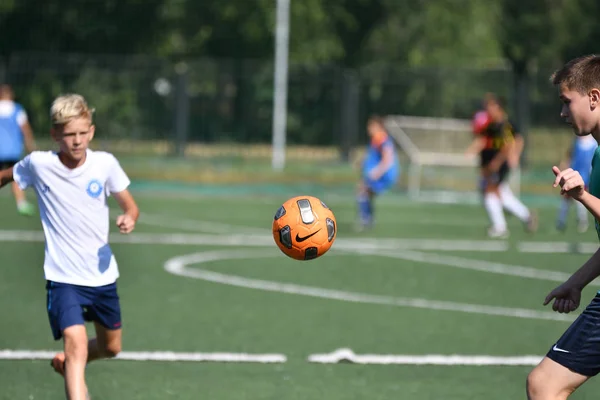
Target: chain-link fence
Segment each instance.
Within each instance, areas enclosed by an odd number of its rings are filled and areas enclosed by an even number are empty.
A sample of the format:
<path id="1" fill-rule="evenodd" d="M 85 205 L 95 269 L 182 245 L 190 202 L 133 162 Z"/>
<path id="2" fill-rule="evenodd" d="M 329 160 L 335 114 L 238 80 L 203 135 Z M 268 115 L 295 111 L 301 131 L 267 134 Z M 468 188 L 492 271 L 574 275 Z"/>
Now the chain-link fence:
<path id="1" fill-rule="evenodd" d="M 57 94 L 72 91 L 82 93 L 96 109 L 96 122 L 104 140 L 114 139 L 162 141 L 175 150 L 190 142 L 213 143 L 269 143 L 271 139 L 273 84 L 273 61 L 199 59 L 174 62 L 141 56 L 88 56 L 61 54 L 20 53 L 0 62 L 0 77 L 13 84 L 19 101 L 26 107 L 36 130 L 45 130 L 48 125 L 48 109 L 51 101 Z M 477 108 L 484 93 L 490 91 L 503 95 L 514 105 L 513 75 L 507 70 L 485 70 L 449 68 L 410 68 L 375 64 L 353 71 L 330 65 L 292 65 L 289 71 L 287 143 L 294 145 L 319 145 L 340 146 L 346 154 L 351 147 L 366 140 L 363 127 L 369 113 L 440 117 L 469 118 Z M 530 119 L 533 127 L 552 127 L 558 123 L 558 103 L 554 90 L 548 82 L 549 71 L 540 71 L 530 78 Z"/>

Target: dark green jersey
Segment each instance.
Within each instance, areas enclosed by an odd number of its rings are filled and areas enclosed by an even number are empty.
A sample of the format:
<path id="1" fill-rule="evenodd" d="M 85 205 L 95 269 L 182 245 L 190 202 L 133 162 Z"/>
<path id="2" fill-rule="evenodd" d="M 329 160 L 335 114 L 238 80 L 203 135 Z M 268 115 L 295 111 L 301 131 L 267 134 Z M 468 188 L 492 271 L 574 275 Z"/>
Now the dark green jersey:
<path id="1" fill-rule="evenodd" d="M 600 198 L 600 146 L 595 151 L 592 161 L 592 168 L 590 176 L 589 187 L 588 189 L 590 194 L 594 195 L 595 197 Z M 600 224 L 596 218 L 595 220 L 595 226 L 597 234 L 600 240 Z"/>

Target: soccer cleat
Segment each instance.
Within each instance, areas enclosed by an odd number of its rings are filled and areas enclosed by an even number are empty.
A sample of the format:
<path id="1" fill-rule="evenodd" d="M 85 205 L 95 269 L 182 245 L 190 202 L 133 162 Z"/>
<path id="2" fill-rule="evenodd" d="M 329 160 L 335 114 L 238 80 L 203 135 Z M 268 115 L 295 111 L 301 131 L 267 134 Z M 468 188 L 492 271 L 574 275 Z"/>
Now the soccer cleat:
<path id="1" fill-rule="evenodd" d="M 354 230 L 357 233 L 362 233 L 366 231 L 371 230 L 373 227 L 373 221 L 371 220 L 367 221 L 367 220 L 360 219 L 355 223 Z"/>
<path id="2" fill-rule="evenodd" d="M 530 211 L 530 216 L 526 223 L 525 224 L 525 228 L 527 232 L 532 233 L 536 232 L 538 228 L 538 219 L 537 212 L 533 210 Z"/>
<path id="3" fill-rule="evenodd" d="M 65 370 L 65 357 L 64 353 L 57 353 L 51 362 L 51 366 L 53 367 L 56 372 L 62 376 L 64 376 Z"/>
<path id="4" fill-rule="evenodd" d="M 492 227 L 487 230 L 488 237 L 492 238 L 505 239 L 509 237 L 509 231 L 505 229 L 506 230 L 499 230 L 493 227 Z"/>
<path id="5" fill-rule="evenodd" d="M 24 216 L 28 216 L 30 217 L 35 215 L 35 208 L 30 203 L 26 202 L 21 204 L 17 207 L 17 209 L 19 214 Z"/>

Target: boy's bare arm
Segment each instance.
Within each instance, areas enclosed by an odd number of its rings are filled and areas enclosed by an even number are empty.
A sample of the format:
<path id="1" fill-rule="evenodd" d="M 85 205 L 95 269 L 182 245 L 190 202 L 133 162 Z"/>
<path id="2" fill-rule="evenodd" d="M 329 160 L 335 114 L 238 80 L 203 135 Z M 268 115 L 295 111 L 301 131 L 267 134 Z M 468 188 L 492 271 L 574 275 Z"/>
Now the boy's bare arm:
<path id="1" fill-rule="evenodd" d="M 465 151 L 465 154 L 468 156 L 476 155 L 478 153 L 485 147 L 485 138 L 481 137 L 476 137 Z"/>
<path id="2" fill-rule="evenodd" d="M 600 248 L 597 252 L 565 282 L 554 289 L 546 296 L 543 304 L 546 305 L 555 300 L 552 306 L 553 310 L 562 313 L 568 313 L 576 310 L 579 306 L 581 299 L 581 290 L 600 275 Z"/>
<path id="3" fill-rule="evenodd" d="M 139 217 L 139 209 L 132 195 L 128 190 L 125 190 L 120 192 L 113 194 L 123 212 L 124 213 L 117 218 L 117 225 L 122 233 L 126 234 L 131 232 L 135 227 L 136 222 Z"/>
<path id="4" fill-rule="evenodd" d="M 596 278 L 600 275 L 600 249 L 598 249 L 585 264 L 570 277 L 568 281 L 570 285 L 576 287 L 577 289 L 581 290 Z"/>
<path id="5" fill-rule="evenodd" d="M 29 122 L 25 122 L 22 126 L 21 124 L 21 130 L 24 138 L 25 146 L 28 152 L 33 152 L 36 148 L 36 146 L 31 126 Z"/>
<path id="6" fill-rule="evenodd" d="M 0 171 L 0 188 L 6 185 L 14 180 L 13 177 L 13 167 Z"/>
<path id="7" fill-rule="evenodd" d="M 599 199 L 593 195 L 586 191 L 585 190 L 579 199 L 578 199 L 590 212 L 596 220 L 600 220 L 600 199 Z"/>
<path id="8" fill-rule="evenodd" d="M 524 147 L 524 137 L 520 134 L 516 134 L 515 137 L 514 151 L 518 158 L 519 157 L 520 157 L 523 151 Z"/>

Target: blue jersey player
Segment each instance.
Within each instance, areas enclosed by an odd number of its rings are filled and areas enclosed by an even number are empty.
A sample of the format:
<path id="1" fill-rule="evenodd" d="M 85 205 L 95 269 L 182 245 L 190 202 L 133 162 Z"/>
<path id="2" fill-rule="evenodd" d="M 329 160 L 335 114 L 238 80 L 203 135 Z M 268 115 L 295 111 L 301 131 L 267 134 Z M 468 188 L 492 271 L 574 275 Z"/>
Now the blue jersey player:
<path id="1" fill-rule="evenodd" d="M 374 213 L 374 198 L 392 187 L 398 180 L 400 172 L 400 167 L 394 142 L 388 134 L 380 117 L 374 116 L 368 119 L 367 129 L 370 140 L 362 166 L 362 170 L 361 181 L 358 188 L 357 199 L 359 215 L 359 230 L 371 227 L 373 223 Z"/>
<path id="2" fill-rule="evenodd" d="M 23 155 L 24 147 L 30 152 L 35 149 L 35 145 L 32 130 L 28 120 L 27 114 L 22 106 L 14 101 L 14 94 L 12 88 L 6 84 L 0 84 L 0 170 L 12 167 L 18 162 Z M 12 190 L 17 206 L 17 210 L 20 214 L 29 216 L 33 215 L 35 211 L 33 206 L 26 199 L 25 194 L 14 181 L 12 185 Z"/>
<path id="3" fill-rule="evenodd" d="M 592 160 L 596 149 L 598 145 L 595 139 L 591 135 L 587 136 L 581 136 L 575 137 L 573 144 L 567 155 L 567 159 L 563 164 L 562 169 L 569 167 L 579 172 L 587 189 L 589 183 Z M 563 196 L 556 224 L 557 230 L 562 231 L 566 230 L 568 212 L 573 201 L 569 196 Z M 582 233 L 587 231 L 588 227 L 588 212 L 584 205 L 579 202 L 575 202 L 575 206 L 577 211 L 578 231 Z"/>

